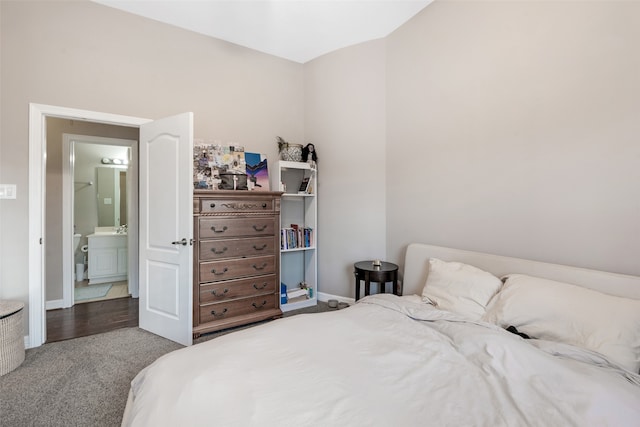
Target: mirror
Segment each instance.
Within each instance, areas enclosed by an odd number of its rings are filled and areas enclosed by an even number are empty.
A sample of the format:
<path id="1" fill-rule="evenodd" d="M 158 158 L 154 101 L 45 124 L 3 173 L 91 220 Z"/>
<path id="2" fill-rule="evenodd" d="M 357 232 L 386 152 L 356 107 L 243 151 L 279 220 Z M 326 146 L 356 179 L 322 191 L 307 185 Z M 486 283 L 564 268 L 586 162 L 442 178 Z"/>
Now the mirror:
<path id="1" fill-rule="evenodd" d="M 126 189 L 127 175 L 126 167 L 96 167 L 96 177 L 97 189 L 96 189 L 98 220 L 98 226 L 102 227 L 107 226 L 113 226 L 117 227 L 127 223 Z"/>
<path id="2" fill-rule="evenodd" d="M 128 213 L 127 204 L 127 196 L 128 166 L 124 163 L 130 161 L 130 147 L 80 141 L 76 141 L 71 148 L 74 158 L 74 209 L 73 216 L 74 232 L 79 233 L 85 236 L 93 233 L 96 227 L 117 227 L 127 224 Z M 114 160 L 121 161 L 117 164 Z"/>

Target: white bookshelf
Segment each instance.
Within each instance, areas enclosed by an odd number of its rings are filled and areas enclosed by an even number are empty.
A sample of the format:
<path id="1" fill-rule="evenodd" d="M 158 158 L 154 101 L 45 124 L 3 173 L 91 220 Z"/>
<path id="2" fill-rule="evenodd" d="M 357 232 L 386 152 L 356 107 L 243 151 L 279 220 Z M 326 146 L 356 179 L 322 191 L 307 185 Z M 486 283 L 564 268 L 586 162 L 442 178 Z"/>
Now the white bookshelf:
<path id="1" fill-rule="evenodd" d="M 312 297 L 279 305 L 283 312 L 316 305 L 318 289 L 317 283 L 317 171 L 310 163 L 284 161 L 277 161 L 277 171 L 274 175 L 277 180 L 272 188 L 284 191 L 281 199 L 280 228 L 290 228 L 291 224 L 297 224 L 300 228 L 312 228 L 311 246 L 285 249 L 280 248 L 280 282 L 286 284 L 288 289 L 298 288 L 301 281 L 305 282 L 310 289 Z M 300 184 L 305 177 L 310 178 L 310 193 L 299 193 Z"/>

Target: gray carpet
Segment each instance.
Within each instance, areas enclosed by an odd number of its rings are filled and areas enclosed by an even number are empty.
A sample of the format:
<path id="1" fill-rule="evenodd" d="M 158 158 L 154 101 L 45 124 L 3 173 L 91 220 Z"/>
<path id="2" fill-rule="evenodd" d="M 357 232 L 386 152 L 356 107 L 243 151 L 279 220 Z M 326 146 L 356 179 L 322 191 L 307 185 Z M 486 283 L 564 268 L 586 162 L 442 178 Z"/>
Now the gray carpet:
<path id="1" fill-rule="evenodd" d="M 111 427 L 120 425 L 127 397 L 130 382 L 138 372 L 162 355 L 183 347 L 178 344 L 137 328 L 124 328 L 112 332 L 48 344 L 27 351 L 24 363 L 14 371 L 0 377 L 0 425 L 15 427 L 40 426 L 91 427 Z M 302 313 L 311 313 L 331 310 L 324 302 L 317 306 L 285 313 L 285 317 Z M 206 341 L 221 335 L 251 326 L 237 328 L 205 335 L 199 338 L 196 343 Z"/>

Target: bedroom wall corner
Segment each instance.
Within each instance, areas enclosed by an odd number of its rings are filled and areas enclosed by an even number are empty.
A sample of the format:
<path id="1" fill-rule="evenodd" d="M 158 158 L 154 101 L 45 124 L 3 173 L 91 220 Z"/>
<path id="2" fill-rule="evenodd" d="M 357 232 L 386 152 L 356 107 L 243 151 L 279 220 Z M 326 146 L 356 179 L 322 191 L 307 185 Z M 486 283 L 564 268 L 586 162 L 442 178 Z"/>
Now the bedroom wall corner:
<path id="1" fill-rule="evenodd" d="M 381 39 L 360 44 L 327 54 L 304 65 L 305 85 L 304 89 L 305 103 L 304 125 L 305 129 L 305 143 L 314 142 L 318 150 L 318 163 L 319 185 L 318 192 L 319 222 L 318 228 L 319 292 L 352 298 L 354 294 L 353 263 L 362 259 L 386 258 L 386 222 L 384 205 L 386 190 L 385 176 L 387 159 L 385 153 L 385 42 Z"/>

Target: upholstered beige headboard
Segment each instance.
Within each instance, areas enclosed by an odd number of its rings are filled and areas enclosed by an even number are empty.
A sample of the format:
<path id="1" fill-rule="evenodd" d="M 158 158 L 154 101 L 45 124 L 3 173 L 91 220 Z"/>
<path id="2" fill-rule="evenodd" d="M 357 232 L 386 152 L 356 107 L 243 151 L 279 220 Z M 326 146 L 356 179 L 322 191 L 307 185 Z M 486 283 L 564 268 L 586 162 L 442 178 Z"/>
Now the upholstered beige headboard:
<path id="1" fill-rule="evenodd" d="M 428 265 L 427 260 L 431 257 L 447 261 L 457 261 L 472 265 L 489 272 L 499 277 L 511 273 L 519 273 L 578 285 L 612 295 L 621 296 L 640 300 L 640 277 L 612 273 L 554 264 L 449 248 L 417 243 L 412 243 L 406 249 L 403 282 L 403 295 L 421 294 L 428 272 Z"/>

